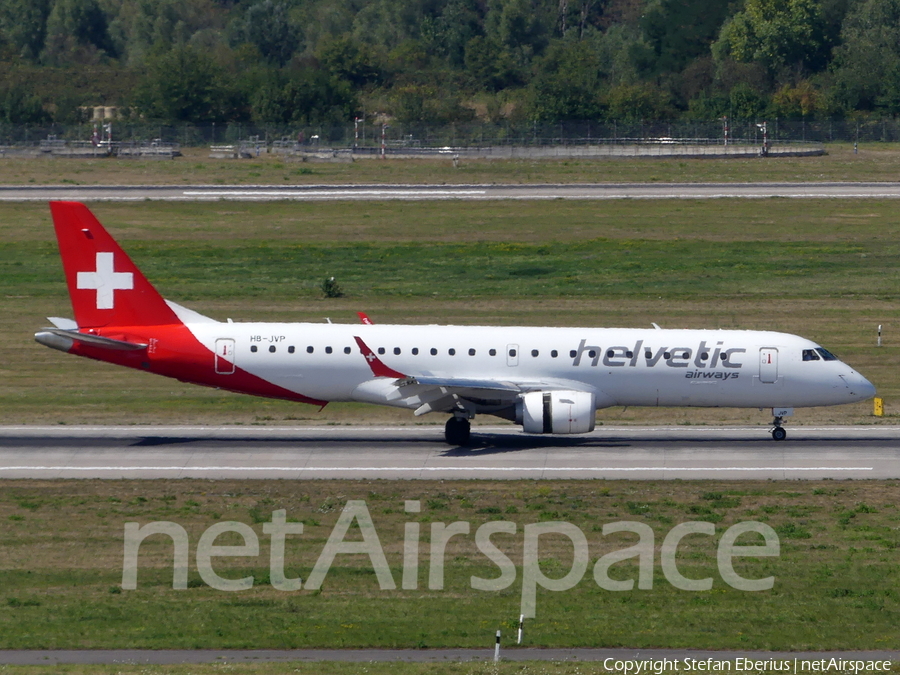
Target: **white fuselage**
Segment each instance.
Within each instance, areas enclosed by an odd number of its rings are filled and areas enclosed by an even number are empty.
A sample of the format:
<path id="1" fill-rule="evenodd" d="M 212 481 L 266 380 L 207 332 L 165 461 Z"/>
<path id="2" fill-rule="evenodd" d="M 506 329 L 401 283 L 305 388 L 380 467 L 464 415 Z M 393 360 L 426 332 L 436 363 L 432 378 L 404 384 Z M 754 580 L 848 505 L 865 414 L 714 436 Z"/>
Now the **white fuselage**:
<path id="1" fill-rule="evenodd" d="M 214 351 L 218 340 L 233 340 L 233 362 L 239 368 L 290 391 L 325 401 L 361 401 L 412 408 L 414 404 L 390 395 L 390 384 L 374 376 L 354 339 L 360 336 L 384 364 L 406 376 L 509 381 L 526 388 L 588 391 L 596 395 L 596 408 L 611 406 L 780 407 L 830 406 L 873 397 L 875 389 L 865 378 L 840 360 L 826 360 L 816 351 L 818 344 L 798 336 L 775 332 L 722 330 L 378 325 L 287 323 L 203 323 L 187 324 L 199 341 Z M 816 357 L 804 359 L 804 350 Z"/>

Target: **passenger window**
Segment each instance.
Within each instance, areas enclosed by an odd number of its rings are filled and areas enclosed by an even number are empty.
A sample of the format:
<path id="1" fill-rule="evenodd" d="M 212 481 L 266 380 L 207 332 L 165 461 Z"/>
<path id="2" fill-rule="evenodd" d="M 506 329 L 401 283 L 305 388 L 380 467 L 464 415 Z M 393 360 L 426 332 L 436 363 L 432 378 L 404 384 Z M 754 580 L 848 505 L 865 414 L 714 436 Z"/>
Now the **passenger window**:
<path id="1" fill-rule="evenodd" d="M 708 360 L 709 356 L 708 352 L 703 352 L 700 357 L 702 361 L 704 361 Z"/>
<path id="2" fill-rule="evenodd" d="M 276 348 L 274 345 L 270 345 L 272 346 L 269 346 L 269 351 L 270 353 L 274 353 L 276 352 Z"/>
<path id="3" fill-rule="evenodd" d="M 431 348 L 430 350 L 430 354 L 434 356 L 435 354 L 436 356 L 438 352 L 436 348 Z"/>
<path id="4" fill-rule="evenodd" d="M 569 354 L 570 358 L 575 358 L 577 355 L 577 351 L 575 350 L 570 350 Z"/>
<path id="5" fill-rule="evenodd" d="M 417 348 L 412 348 L 411 353 L 414 355 L 418 355 L 419 351 L 419 349 Z"/>
<path id="6" fill-rule="evenodd" d="M 258 349 L 256 345 L 252 345 L 249 350 L 253 353 L 255 353 L 259 350 Z"/>
<path id="7" fill-rule="evenodd" d="M 551 357 L 553 358 L 557 358 L 558 356 L 558 351 L 554 349 L 554 350 L 551 351 Z"/>
<path id="8" fill-rule="evenodd" d="M 496 349 L 493 349 L 493 348 L 489 350 L 489 355 L 492 356 L 496 356 Z"/>
<path id="9" fill-rule="evenodd" d="M 383 347 L 379 347 L 378 350 L 377 349 L 379 355 L 384 355 L 385 353 L 385 348 Z"/>
<path id="10" fill-rule="evenodd" d="M 669 360 L 671 357 L 671 353 L 669 352 L 664 352 L 664 356 L 663 354 L 665 360 Z"/>
<path id="11" fill-rule="evenodd" d="M 468 351 L 468 353 L 470 356 L 474 356 L 476 354 L 476 350 L 472 348 L 471 347 Z"/>
<path id="12" fill-rule="evenodd" d="M 591 350 L 588 352 L 588 356 L 593 359 L 594 358 L 597 356 L 597 352 L 595 350 Z"/>
<path id="13" fill-rule="evenodd" d="M 351 349 L 349 346 L 344 348 L 344 353 L 346 354 L 350 354 L 352 350 Z"/>
<path id="14" fill-rule="evenodd" d="M 293 346 L 289 346 L 288 349 L 288 353 L 292 354 L 295 353 L 295 347 Z"/>
<path id="15" fill-rule="evenodd" d="M 448 351 L 449 355 L 453 356 L 454 355 L 456 354 L 456 350 L 454 348 L 450 348 Z"/>
<path id="16" fill-rule="evenodd" d="M 608 350 L 606 355 L 607 355 L 608 358 L 614 358 L 615 356 L 615 351 L 611 349 L 609 350 Z"/>
<path id="17" fill-rule="evenodd" d="M 393 350 L 394 355 L 400 355 L 401 353 L 401 349 L 397 347 L 396 346 Z"/>
<path id="18" fill-rule="evenodd" d="M 625 357 L 630 359 L 631 358 L 633 357 L 633 352 L 629 350 L 625 352 Z"/>
<path id="19" fill-rule="evenodd" d="M 652 351 L 648 349 L 649 350 L 645 350 L 645 354 L 644 355 L 646 359 L 652 359 Z"/>
<path id="20" fill-rule="evenodd" d="M 517 353 L 516 349 L 510 349 L 509 352 L 509 356 L 512 357 L 516 357 Z"/>
<path id="21" fill-rule="evenodd" d="M 314 347 L 312 346 L 308 346 L 306 349 L 307 353 L 312 354 L 314 351 Z"/>
<path id="22" fill-rule="evenodd" d="M 537 349 L 533 349 L 531 352 L 531 356 L 533 357 L 537 357 L 539 355 L 539 351 Z"/>
<path id="23" fill-rule="evenodd" d="M 333 351 L 332 347 L 330 346 L 326 346 L 325 349 L 326 354 L 331 354 Z"/>

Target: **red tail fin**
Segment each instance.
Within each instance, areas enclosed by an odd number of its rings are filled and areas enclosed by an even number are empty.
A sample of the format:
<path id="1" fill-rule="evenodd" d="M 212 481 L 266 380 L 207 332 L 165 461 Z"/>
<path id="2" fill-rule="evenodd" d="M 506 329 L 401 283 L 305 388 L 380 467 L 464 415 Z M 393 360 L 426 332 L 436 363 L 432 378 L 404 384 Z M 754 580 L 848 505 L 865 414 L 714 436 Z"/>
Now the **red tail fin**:
<path id="1" fill-rule="evenodd" d="M 172 310 L 86 206 L 76 202 L 51 202 L 50 206 L 76 321 L 79 327 L 128 326 L 176 324 L 181 323 Z"/>

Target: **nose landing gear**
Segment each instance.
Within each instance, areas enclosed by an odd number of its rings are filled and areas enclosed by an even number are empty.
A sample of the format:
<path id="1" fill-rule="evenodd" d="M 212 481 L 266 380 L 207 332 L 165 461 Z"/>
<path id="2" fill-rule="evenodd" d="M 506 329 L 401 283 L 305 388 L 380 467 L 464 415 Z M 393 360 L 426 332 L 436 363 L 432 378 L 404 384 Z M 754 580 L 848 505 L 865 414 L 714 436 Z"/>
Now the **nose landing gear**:
<path id="1" fill-rule="evenodd" d="M 777 441 L 781 441 L 785 440 L 787 436 L 787 432 L 782 426 L 784 417 L 793 416 L 793 408 L 772 408 L 773 419 L 771 432 L 773 440 Z"/>
<path id="2" fill-rule="evenodd" d="M 781 426 L 782 422 L 782 417 L 775 417 L 774 422 L 773 420 L 774 427 L 771 432 L 773 440 L 778 441 L 782 441 L 786 439 L 787 433 L 785 429 Z"/>
<path id="3" fill-rule="evenodd" d="M 445 439 L 448 444 L 455 446 L 466 446 L 469 442 L 471 425 L 466 417 L 455 416 L 448 419 L 445 426 Z"/>

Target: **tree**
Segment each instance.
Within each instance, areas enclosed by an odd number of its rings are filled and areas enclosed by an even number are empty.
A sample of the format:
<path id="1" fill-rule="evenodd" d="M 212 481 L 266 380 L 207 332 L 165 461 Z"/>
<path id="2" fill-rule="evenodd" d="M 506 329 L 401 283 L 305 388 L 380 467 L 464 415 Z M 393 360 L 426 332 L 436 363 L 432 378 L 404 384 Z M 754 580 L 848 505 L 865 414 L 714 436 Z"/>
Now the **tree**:
<path id="1" fill-rule="evenodd" d="M 248 42 L 255 45 L 263 57 L 271 63 L 281 66 L 287 64 L 300 45 L 300 33 L 291 21 L 288 3 L 272 0 L 263 0 L 248 7 L 241 20 L 237 21 L 234 29 L 237 42 Z"/>
<path id="2" fill-rule="evenodd" d="M 652 71 L 657 73 L 682 71 L 693 59 L 709 53 L 710 46 L 716 38 L 727 15 L 728 2 L 709 2 L 705 0 L 657 0 L 648 7 L 641 19 L 641 28 L 644 38 L 652 53 Z"/>
<path id="3" fill-rule="evenodd" d="M 489 91 L 496 92 L 520 81 L 519 73 L 509 52 L 503 49 L 494 41 L 481 36 L 475 36 L 466 45 L 464 62 L 466 72 L 478 88 Z"/>
<path id="4" fill-rule="evenodd" d="M 118 0 L 114 3 L 107 0 L 101 0 L 114 8 L 110 10 L 109 32 L 120 58 L 129 65 L 141 65 L 151 51 L 159 52 L 166 51 L 173 46 L 194 42 L 199 35 L 203 43 L 222 42 L 221 29 L 225 22 L 224 17 L 225 12 L 215 0 Z"/>
<path id="5" fill-rule="evenodd" d="M 820 108 L 820 94 L 808 80 L 803 80 L 795 86 L 785 85 L 775 93 L 772 100 L 771 111 L 778 117 L 784 119 L 801 119 L 811 117 Z"/>
<path id="6" fill-rule="evenodd" d="M 585 41 L 561 40 L 553 43 L 537 66 L 537 73 L 531 85 L 531 114 L 534 119 L 546 121 L 571 120 L 593 120 L 602 117 L 603 108 L 600 96 L 603 86 L 599 58 L 591 43 Z"/>
<path id="7" fill-rule="evenodd" d="M 289 73 L 275 73 L 257 90 L 252 103 L 253 120 L 264 123 L 310 125 L 324 123 L 342 123 L 353 117 L 358 107 L 357 100 L 351 87 L 347 81 L 321 71 L 302 70 Z"/>
<path id="8" fill-rule="evenodd" d="M 612 88 L 607 95 L 608 115 L 610 119 L 627 122 L 655 121 L 669 119 L 673 116 L 674 112 L 671 106 L 668 94 L 658 88 L 648 84 L 643 83 L 634 85 L 622 85 Z"/>
<path id="9" fill-rule="evenodd" d="M 23 80 L 24 75 L 13 72 L 7 72 L 4 78 L 0 83 L 0 122 L 12 124 L 39 124 L 48 122 L 51 118 L 43 108 L 40 100 L 26 84 Z"/>
<path id="10" fill-rule="evenodd" d="M 43 50 L 46 38 L 47 21 L 50 14 L 51 4 L 50 0 L 4 0 L 0 5 L 0 43 L 7 42 L 14 53 L 23 58 L 32 61 L 36 61 Z"/>
<path id="11" fill-rule="evenodd" d="M 758 90 L 751 87 L 745 83 L 741 83 L 732 88 L 729 97 L 729 117 L 738 120 L 755 120 L 761 117 L 765 110 L 767 102 L 763 96 Z"/>
<path id="12" fill-rule="evenodd" d="M 60 65 L 70 62 L 87 63 L 96 61 L 104 56 L 116 57 L 116 51 L 109 34 L 106 15 L 95 0 L 56 0 L 47 20 L 47 34 L 42 59 L 53 65 Z"/>
<path id="13" fill-rule="evenodd" d="M 347 33 L 341 36 L 323 40 L 316 52 L 317 57 L 321 66 L 330 73 L 349 82 L 353 85 L 359 87 L 379 81 L 381 77 L 380 70 L 376 64 L 374 56 L 368 46 L 360 43 Z"/>
<path id="14" fill-rule="evenodd" d="M 517 66 L 528 66 L 534 57 L 541 54 L 547 45 L 550 38 L 548 26 L 554 26 L 555 9 L 552 5 L 534 0 L 492 0 L 485 23 L 486 37 L 493 41 L 510 54 Z"/>
<path id="15" fill-rule="evenodd" d="M 429 51 L 442 58 L 455 67 L 463 67 L 467 45 L 471 39 L 483 35 L 483 13 L 476 0 L 449 0 L 436 17 L 427 15 L 422 19 L 421 30 L 422 40 L 428 47 Z"/>
<path id="16" fill-rule="evenodd" d="M 833 65 L 835 97 L 847 109 L 876 110 L 880 109 L 895 114 L 900 113 L 900 0 L 865 0 L 847 15 L 841 34 L 843 44 L 836 49 Z"/>
<path id="17" fill-rule="evenodd" d="M 716 52 L 721 56 L 730 56 L 740 62 L 759 62 L 773 74 L 786 66 L 807 65 L 814 60 L 821 46 L 820 6 L 816 0 L 747 0 L 744 10 L 736 14 L 723 26 Z"/>
<path id="18" fill-rule="evenodd" d="M 459 97 L 452 92 L 440 91 L 435 87 L 430 85 L 403 85 L 395 88 L 392 94 L 391 110 L 398 122 L 409 125 L 418 123 L 447 124 L 455 122 L 468 122 L 474 118 L 474 111 L 469 108 L 462 106 Z"/>
<path id="19" fill-rule="evenodd" d="M 200 124 L 210 124 L 214 122 L 235 121 L 241 117 L 241 107 L 237 92 L 228 85 L 225 71 L 212 56 L 189 46 L 179 46 L 166 53 L 151 59 L 146 72 L 139 83 L 136 95 L 136 107 L 147 117 L 168 122 L 190 122 Z"/>

